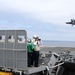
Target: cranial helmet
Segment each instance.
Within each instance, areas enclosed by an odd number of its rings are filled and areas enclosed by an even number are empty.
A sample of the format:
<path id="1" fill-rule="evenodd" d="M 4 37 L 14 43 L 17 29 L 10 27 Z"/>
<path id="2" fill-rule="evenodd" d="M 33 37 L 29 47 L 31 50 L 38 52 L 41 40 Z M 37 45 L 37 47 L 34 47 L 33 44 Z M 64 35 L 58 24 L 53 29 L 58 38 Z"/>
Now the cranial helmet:
<path id="1" fill-rule="evenodd" d="M 29 37 L 27 41 L 30 42 L 31 42 L 31 39 Z"/>
<path id="2" fill-rule="evenodd" d="M 35 38 L 37 38 L 37 35 L 32 36 Z"/>

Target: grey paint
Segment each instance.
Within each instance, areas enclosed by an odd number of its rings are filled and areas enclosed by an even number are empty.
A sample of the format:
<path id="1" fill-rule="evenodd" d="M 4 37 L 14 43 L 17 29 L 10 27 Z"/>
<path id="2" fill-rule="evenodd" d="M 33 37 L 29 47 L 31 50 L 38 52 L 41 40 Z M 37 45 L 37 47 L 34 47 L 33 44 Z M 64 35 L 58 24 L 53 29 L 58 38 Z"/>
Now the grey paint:
<path id="1" fill-rule="evenodd" d="M 5 36 L 5 38 L 4 42 L 0 42 L 0 67 L 5 67 L 14 69 L 13 68 L 15 69 L 24 70 L 27 68 L 27 34 L 25 30 L 0 30 L 0 36 Z M 18 43 L 18 39 L 16 38 L 19 36 L 24 36 L 25 38 L 25 43 Z M 15 41 L 11 43 L 12 42 L 8 42 L 8 37 L 9 35 L 13 36 Z"/>

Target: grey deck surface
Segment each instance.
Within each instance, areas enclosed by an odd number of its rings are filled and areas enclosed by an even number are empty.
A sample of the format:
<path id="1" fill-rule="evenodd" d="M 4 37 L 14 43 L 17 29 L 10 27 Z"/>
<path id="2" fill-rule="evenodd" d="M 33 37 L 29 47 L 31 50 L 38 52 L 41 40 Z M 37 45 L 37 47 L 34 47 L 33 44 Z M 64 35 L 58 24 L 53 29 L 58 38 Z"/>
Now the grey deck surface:
<path id="1" fill-rule="evenodd" d="M 38 67 L 28 67 L 26 71 L 25 70 L 25 74 L 30 74 L 38 72 L 43 71 L 46 69 L 45 65 L 41 65 Z"/>

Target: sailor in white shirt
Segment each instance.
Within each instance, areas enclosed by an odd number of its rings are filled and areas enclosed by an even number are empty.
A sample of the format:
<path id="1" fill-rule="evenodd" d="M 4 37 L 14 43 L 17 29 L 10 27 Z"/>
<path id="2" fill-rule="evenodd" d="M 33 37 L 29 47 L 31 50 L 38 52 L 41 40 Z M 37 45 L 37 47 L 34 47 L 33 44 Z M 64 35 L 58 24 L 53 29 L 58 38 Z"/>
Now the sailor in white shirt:
<path id="1" fill-rule="evenodd" d="M 34 66 L 36 67 L 40 66 L 38 65 L 39 61 L 39 57 L 40 45 L 41 45 L 39 39 L 38 41 L 38 37 L 36 38 L 35 39 L 33 43 L 35 48 L 34 49 Z"/>

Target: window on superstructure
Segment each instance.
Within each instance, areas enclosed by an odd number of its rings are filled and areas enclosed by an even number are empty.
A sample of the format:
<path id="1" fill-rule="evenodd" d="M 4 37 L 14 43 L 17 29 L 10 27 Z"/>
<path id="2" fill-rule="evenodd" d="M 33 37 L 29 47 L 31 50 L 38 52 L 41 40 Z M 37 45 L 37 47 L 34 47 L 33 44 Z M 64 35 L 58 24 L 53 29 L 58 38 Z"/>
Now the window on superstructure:
<path id="1" fill-rule="evenodd" d="M 25 37 L 23 36 L 18 36 L 18 43 L 25 43 Z"/>
<path id="2" fill-rule="evenodd" d="M 0 35 L 0 42 L 5 42 L 5 36 L 4 35 Z"/>
<path id="3" fill-rule="evenodd" d="M 15 42 L 14 36 L 10 35 L 8 37 L 8 42 L 12 43 Z"/>

